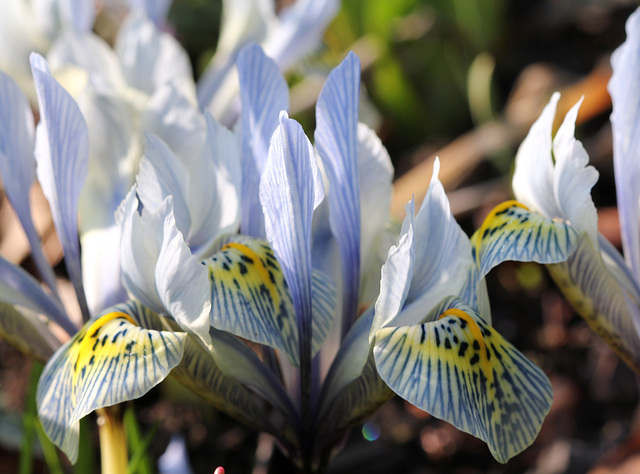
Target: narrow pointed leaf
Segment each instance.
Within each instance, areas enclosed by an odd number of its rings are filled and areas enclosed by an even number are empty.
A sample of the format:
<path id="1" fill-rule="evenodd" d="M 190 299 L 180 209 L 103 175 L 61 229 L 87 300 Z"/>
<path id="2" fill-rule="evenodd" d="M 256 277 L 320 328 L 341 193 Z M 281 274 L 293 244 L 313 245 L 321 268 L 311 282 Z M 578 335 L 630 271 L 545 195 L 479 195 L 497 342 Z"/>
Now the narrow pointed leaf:
<path id="1" fill-rule="evenodd" d="M 295 367 L 299 364 L 298 343 L 298 330 L 296 323 L 293 302 L 280 266 L 267 242 L 240 236 L 224 246 L 222 250 L 206 261 L 211 289 L 211 325 L 217 329 L 226 331 L 252 341 L 270 346 L 283 351 Z"/>
<path id="2" fill-rule="evenodd" d="M 35 152 L 37 164 L 37 175 L 50 205 L 57 233 L 65 254 L 65 263 L 76 292 L 82 313 L 86 320 L 89 316 L 86 299 L 83 291 L 78 236 L 78 200 L 88 170 L 88 132 L 86 123 L 75 101 L 56 81 L 49 72 L 46 60 L 34 52 L 30 58 L 37 93 L 41 116 L 37 131 Z"/>
<path id="3" fill-rule="evenodd" d="M 504 261 L 511 260 L 542 263 L 556 263 L 567 259 L 574 250 L 580 235 L 579 231 L 571 226 L 551 220 L 529 211 L 522 205 L 515 201 L 507 201 L 495 207 L 487 217 L 480 228 L 474 234 L 471 239 L 480 273 L 479 277 L 483 278 L 493 267 Z"/>
<path id="4" fill-rule="evenodd" d="M 459 429 L 484 440 L 495 458 L 504 463 L 530 445 L 537 435 L 552 402 L 551 384 L 543 372 L 476 315 L 471 308 L 463 304 L 454 304 L 436 320 L 416 325 L 378 330 L 374 351 L 375 360 L 380 375 L 393 391 L 411 403 L 433 415 L 451 423 Z"/>
<path id="5" fill-rule="evenodd" d="M 567 261 L 547 266 L 555 282 L 575 309 L 587 322 L 591 327 L 631 368 L 640 374 L 640 342 L 637 317 L 630 305 L 637 303 L 632 295 L 628 300 L 621 285 L 606 268 L 600 255 L 596 251 L 587 235 L 583 234 L 579 239 L 576 250 Z"/>
<path id="6" fill-rule="evenodd" d="M 39 416 L 46 433 L 53 442 L 62 449 L 72 462 L 76 461 L 78 453 L 79 420 L 96 409 L 120 403 L 140 397 L 163 380 L 182 358 L 186 334 L 143 329 L 135 323 L 131 315 L 120 312 L 113 312 L 92 320 L 55 354 L 45 368 L 38 387 L 37 398 Z M 139 306 L 138 311 L 146 311 Z"/>
<path id="7" fill-rule="evenodd" d="M 267 160 L 270 140 L 279 122 L 279 112 L 289 110 L 288 86 L 274 61 L 266 56 L 258 44 L 250 44 L 242 49 L 238 55 L 237 65 L 240 84 L 240 96 L 242 104 L 241 118 L 242 122 L 242 164 L 243 168 L 242 195 L 242 234 L 264 239 L 264 218 L 259 198 L 259 182 Z"/>
<path id="8" fill-rule="evenodd" d="M 315 134 L 316 147 L 325 167 L 329 183 L 330 222 L 332 231 L 339 245 L 342 262 L 343 282 L 343 313 L 348 316 L 343 319 L 342 333 L 346 334 L 357 311 L 360 269 L 360 199 L 357 140 L 358 134 L 358 113 L 360 74 L 360 61 L 354 53 L 349 53 L 346 59 L 330 73 L 318 99 L 316 110 L 317 127 Z"/>

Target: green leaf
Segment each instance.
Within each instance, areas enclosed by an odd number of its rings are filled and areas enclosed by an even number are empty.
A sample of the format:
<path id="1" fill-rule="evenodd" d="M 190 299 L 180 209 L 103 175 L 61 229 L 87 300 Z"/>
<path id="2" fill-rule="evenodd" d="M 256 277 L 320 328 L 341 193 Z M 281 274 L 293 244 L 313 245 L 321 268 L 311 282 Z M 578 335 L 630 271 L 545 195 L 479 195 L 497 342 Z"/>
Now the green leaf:
<path id="1" fill-rule="evenodd" d="M 151 441 L 155 435 L 159 425 L 156 423 L 143 438 L 133 405 L 128 404 L 125 410 L 123 420 L 128 446 L 129 444 L 130 459 L 127 470 L 128 474 L 154 474 L 151 458 L 148 451 Z"/>
<path id="2" fill-rule="evenodd" d="M 37 383 L 43 368 L 42 364 L 36 362 L 32 366 L 24 412 L 22 417 L 23 431 L 22 442 L 20 448 L 19 468 L 18 472 L 21 474 L 31 474 L 32 470 L 33 460 L 34 437 L 36 434 L 36 426 L 38 423 L 35 396 Z"/>
<path id="3" fill-rule="evenodd" d="M 432 313 L 424 324 L 382 329 L 377 332 L 374 348 L 374 355 L 379 374 L 393 391 L 421 409 L 485 441 L 494 457 L 503 464 L 530 445 L 537 435 L 553 400 L 551 384 L 543 372 L 488 325 L 471 308 L 456 298 L 449 298 L 441 308 L 449 308 L 441 314 Z"/>
<path id="4" fill-rule="evenodd" d="M 56 352 L 45 368 L 39 383 L 37 395 L 38 412 L 44 429 L 51 440 L 64 451 L 73 464 L 78 459 L 78 420 L 97 409 L 140 397 L 163 380 L 182 358 L 186 334 L 162 331 L 148 330 L 135 324 L 153 317 L 151 312 L 136 304 L 118 305 L 118 310 L 90 320 L 72 339 Z"/>

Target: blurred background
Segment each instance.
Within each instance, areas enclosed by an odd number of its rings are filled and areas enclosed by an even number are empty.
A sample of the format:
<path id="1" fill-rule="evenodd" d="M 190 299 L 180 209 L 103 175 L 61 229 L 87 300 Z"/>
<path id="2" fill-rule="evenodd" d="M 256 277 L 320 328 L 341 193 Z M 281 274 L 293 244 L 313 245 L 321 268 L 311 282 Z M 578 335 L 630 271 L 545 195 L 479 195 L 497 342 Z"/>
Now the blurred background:
<path id="1" fill-rule="evenodd" d="M 614 185 L 609 117 L 611 104 L 606 88 L 610 73 L 609 54 L 625 40 L 624 23 L 637 4 L 629 1 L 581 0 L 347 0 L 325 33 L 323 48 L 294 67 L 287 75 L 291 88 L 292 116 L 301 122 L 311 137 L 314 126 L 314 103 L 327 74 L 351 49 L 360 56 L 363 69 L 361 119 L 375 128 L 389 152 L 396 170 L 393 216 L 402 219 L 405 205 L 414 193 L 420 202 L 428 186 L 434 156 L 441 157 L 441 177 L 457 219 L 469 236 L 495 204 L 511 197 L 510 183 L 516 149 L 554 91 L 563 92 L 557 120 L 583 95 L 577 132 L 601 178 L 592 193 L 599 212 L 599 229 L 613 244 L 620 245 Z M 450 473 L 528 473 L 640 472 L 640 435 L 637 410 L 638 392 L 635 377 L 571 309 L 540 265 L 505 263 L 488 275 L 495 329 L 544 369 L 554 385 L 554 404 L 535 444 L 504 466 L 493 460 L 485 444 L 395 398 L 363 425 L 355 427 L 329 473 L 365 472 Z M 175 432 L 184 435 L 194 473 L 210 473 L 220 464 L 229 473 L 281 473 L 279 455 L 270 438 L 255 433 L 218 412 L 170 380 L 135 402 L 148 457 L 142 461 L 154 473 L 154 464 Z M 0 472 L 16 472 L 22 435 L 22 413 L 28 412 L 31 362 L 0 340 Z M 222 6 L 218 0 L 175 0 L 169 12 L 169 28 L 188 51 L 197 78 L 215 50 Z M 0 253 L 29 266 L 29 255 L 5 199 L 0 205 Z M 99 18 L 95 29 L 106 38 L 113 36 L 108 18 Z M 37 461 L 33 472 L 48 472 L 45 463 Z M 98 443 L 89 427 L 86 441 Z M 63 460 L 62 471 L 74 471 Z"/>

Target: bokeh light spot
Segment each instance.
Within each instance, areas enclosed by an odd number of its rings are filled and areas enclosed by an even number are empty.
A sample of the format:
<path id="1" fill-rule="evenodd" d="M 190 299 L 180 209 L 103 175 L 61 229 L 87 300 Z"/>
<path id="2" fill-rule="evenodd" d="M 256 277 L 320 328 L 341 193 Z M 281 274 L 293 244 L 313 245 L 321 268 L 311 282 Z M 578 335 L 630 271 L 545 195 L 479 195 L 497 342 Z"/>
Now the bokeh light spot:
<path id="1" fill-rule="evenodd" d="M 372 422 L 368 422 L 363 425 L 362 431 L 363 437 L 368 441 L 375 441 L 380 435 L 380 429 L 377 423 Z"/>

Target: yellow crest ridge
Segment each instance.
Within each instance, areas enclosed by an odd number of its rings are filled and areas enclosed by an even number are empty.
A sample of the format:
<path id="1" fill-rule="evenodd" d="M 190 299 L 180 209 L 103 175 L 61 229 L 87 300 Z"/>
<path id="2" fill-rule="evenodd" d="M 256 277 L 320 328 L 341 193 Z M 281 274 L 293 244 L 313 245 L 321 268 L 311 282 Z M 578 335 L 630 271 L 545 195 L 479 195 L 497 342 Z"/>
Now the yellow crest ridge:
<path id="1" fill-rule="evenodd" d="M 104 315 L 92 323 L 86 330 L 80 342 L 78 350 L 78 357 L 75 366 L 73 381 L 73 386 L 77 385 L 78 378 L 80 373 L 80 369 L 84 366 L 86 361 L 90 358 L 93 352 L 92 348 L 94 341 L 93 341 L 100 329 L 110 322 L 116 319 L 123 318 L 132 324 L 137 326 L 134 320 L 128 315 L 122 312 L 112 312 Z"/>

